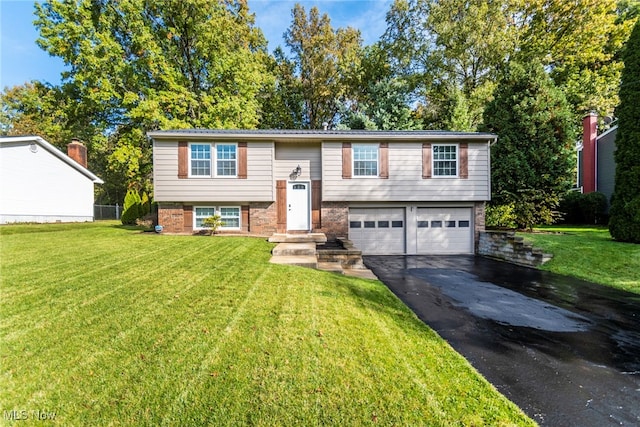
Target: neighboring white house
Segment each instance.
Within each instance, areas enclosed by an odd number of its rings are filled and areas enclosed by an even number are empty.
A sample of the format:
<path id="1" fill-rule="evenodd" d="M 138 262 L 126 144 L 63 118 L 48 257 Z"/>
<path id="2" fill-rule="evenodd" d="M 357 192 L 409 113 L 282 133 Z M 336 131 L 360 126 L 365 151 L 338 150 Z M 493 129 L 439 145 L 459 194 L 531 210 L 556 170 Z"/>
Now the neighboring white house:
<path id="1" fill-rule="evenodd" d="M 474 253 L 479 234 L 484 228 L 484 207 L 490 196 L 490 144 L 498 138 L 494 134 L 432 131 L 411 131 L 211 130 L 150 131 L 153 141 L 154 181 L 154 198 L 159 204 L 159 222 L 166 232 L 191 233 L 200 230 L 203 219 L 216 213 L 222 217 L 223 224 L 220 231 L 266 235 L 285 233 L 325 233 L 329 239 L 347 236 L 365 254 L 429 254 Z"/>
<path id="2" fill-rule="evenodd" d="M 74 158 L 62 152 L 42 138 L 36 136 L 0 137 L 0 224 L 23 222 L 76 222 L 93 221 L 94 185 L 104 182 L 86 168 L 86 148 L 76 140 L 69 144 L 69 152 Z"/>

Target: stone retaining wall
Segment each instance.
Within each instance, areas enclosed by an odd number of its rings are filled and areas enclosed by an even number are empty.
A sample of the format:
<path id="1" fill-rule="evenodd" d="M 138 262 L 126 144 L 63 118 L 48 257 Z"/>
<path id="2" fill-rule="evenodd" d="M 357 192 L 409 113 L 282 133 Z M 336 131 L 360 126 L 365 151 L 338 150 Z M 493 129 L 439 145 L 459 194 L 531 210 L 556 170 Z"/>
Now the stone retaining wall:
<path id="1" fill-rule="evenodd" d="M 515 232 L 509 231 L 485 231 L 480 233 L 478 247 L 478 254 L 489 257 L 502 260 L 516 264 L 531 267 L 536 267 L 548 261 L 552 258 L 552 254 L 545 254 L 542 250 L 533 247 L 529 244 L 524 242 L 523 238 L 515 235 Z"/>

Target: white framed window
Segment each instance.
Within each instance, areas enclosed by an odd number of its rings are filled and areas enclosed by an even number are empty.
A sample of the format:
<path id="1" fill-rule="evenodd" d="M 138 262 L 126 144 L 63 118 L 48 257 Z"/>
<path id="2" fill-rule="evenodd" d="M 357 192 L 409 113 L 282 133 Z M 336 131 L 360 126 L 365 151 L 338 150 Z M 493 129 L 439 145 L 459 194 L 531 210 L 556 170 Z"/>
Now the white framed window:
<path id="1" fill-rule="evenodd" d="M 194 229 L 203 229 L 202 224 L 203 220 L 211 216 L 215 215 L 216 211 L 216 207 L 206 206 L 199 207 L 194 207 L 194 213 L 193 217 L 194 223 Z"/>
<path id="2" fill-rule="evenodd" d="M 432 147 L 433 177 L 458 177 L 458 146 L 455 144 L 440 144 L 438 145 L 433 145 Z"/>
<path id="3" fill-rule="evenodd" d="M 191 177 L 237 177 L 237 143 L 189 143 L 189 149 L 190 153 L 189 158 L 190 163 L 189 168 Z M 212 152 L 216 153 L 212 158 Z"/>
<path id="4" fill-rule="evenodd" d="M 378 145 L 376 144 L 352 144 L 353 156 L 353 176 L 366 177 L 377 177 L 379 168 Z"/>
<path id="5" fill-rule="evenodd" d="M 241 230 L 241 206 L 194 206 L 193 223 L 194 230 L 203 229 L 202 223 L 204 219 L 217 214 L 221 217 L 222 224 L 219 229 L 222 230 Z"/>
<path id="6" fill-rule="evenodd" d="M 191 143 L 189 147 L 190 154 L 189 159 L 189 166 L 190 176 L 195 177 L 211 177 L 211 144 Z"/>
<path id="7" fill-rule="evenodd" d="M 222 224 L 221 229 L 240 229 L 240 207 L 235 206 L 233 207 L 219 207 L 219 214 L 221 217 Z"/>
<path id="8" fill-rule="evenodd" d="M 215 144 L 216 154 L 216 176 L 223 177 L 237 177 L 237 144 L 219 143 Z"/>

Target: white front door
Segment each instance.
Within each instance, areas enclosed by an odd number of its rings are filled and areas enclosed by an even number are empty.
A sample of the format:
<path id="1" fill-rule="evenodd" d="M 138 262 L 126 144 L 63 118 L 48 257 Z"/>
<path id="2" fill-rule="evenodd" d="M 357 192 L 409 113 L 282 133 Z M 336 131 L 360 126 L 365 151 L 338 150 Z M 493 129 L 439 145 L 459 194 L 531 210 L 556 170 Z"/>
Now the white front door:
<path id="1" fill-rule="evenodd" d="M 310 205 L 309 190 L 310 184 L 307 182 L 289 182 L 287 188 L 287 230 L 309 230 Z"/>

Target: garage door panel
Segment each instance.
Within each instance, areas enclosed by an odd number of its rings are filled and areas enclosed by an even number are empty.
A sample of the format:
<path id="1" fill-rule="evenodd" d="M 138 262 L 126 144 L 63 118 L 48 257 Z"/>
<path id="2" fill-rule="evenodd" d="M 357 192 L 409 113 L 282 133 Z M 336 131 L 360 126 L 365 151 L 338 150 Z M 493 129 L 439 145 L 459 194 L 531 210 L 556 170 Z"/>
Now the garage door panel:
<path id="1" fill-rule="evenodd" d="M 419 208 L 417 214 L 417 239 L 418 253 L 434 254 L 473 253 L 473 236 L 471 226 L 471 208 L 448 208 Z"/>
<path id="2" fill-rule="evenodd" d="M 404 208 L 351 208 L 349 214 L 349 237 L 355 245 L 366 254 L 400 254 L 405 253 L 405 229 Z"/>

